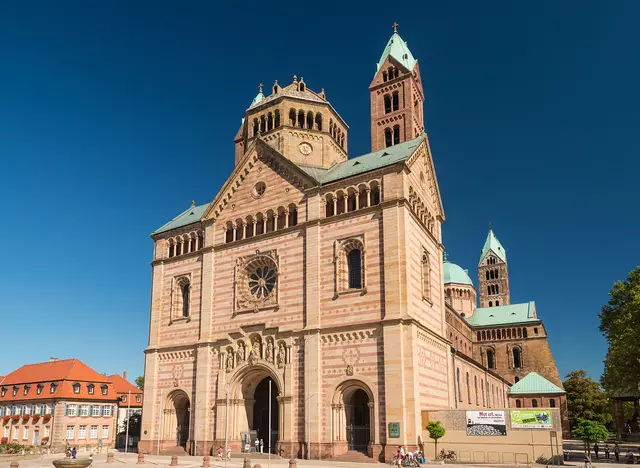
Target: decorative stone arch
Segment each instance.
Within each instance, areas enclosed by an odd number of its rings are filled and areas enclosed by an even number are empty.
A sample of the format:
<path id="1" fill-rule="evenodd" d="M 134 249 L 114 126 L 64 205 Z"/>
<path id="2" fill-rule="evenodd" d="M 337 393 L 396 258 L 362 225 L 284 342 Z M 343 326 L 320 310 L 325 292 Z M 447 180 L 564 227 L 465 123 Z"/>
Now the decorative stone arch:
<path id="1" fill-rule="evenodd" d="M 360 448 L 355 440 L 362 437 L 364 432 L 367 455 L 373 456 L 373 445 L 379 443 L 379 428 L 377 423 L 376 406 L 376 399 L 372 388 L 375 388 L 372 381 L 363 376 L 356 378 L 347 378 L 336 385 L 331 398 L 331 439 L 333 454 L 335 456 L 340 454 L 351 448 Z M 354 402 L 357 406 L 361 406 L 365 398 L 367 411 L 366 420 L 368 424 L 368 431 L 353 424 L 356 416 Z"/>
<path id="2" fill-rule="evenodd" d="M 334 245 L 335 285 L 335 291 L 336 295 L 348 292 L 357 291 L 366 292 L 366 250 L 364 240 L 364 236 L 361 235 L 336 241 Z M 349 288 L 349 261 L 353 261 L 350 256 L 352 255 L 352 251 L 358 251 L 360 256 L 360 288 Z"/>
<path id="3" fill-rule="evenodd" d="M 187 444 L 190 437 L 191 409 L 191 402 L 189 397 L 187 391 L 181 388 L 177 388 L 168 393 L 165 399 L 163 414 L 164 422 L 162 439 L 168 443 L 175 442 L 175 445 L 187 448 Z"/>

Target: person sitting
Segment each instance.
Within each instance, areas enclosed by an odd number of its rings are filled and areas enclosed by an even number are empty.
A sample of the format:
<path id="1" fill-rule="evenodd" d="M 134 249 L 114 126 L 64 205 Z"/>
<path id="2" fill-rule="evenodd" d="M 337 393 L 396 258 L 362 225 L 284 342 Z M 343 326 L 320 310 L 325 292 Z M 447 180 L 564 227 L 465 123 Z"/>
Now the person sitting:
<path id="1" fill-rule="evenodd" d="M 633 464 L 634 462 L 634 456 L 631 450 L 629 450 L 626 454 L 625 459 L 626 457 L 626 462 L 629 464 Z"/>

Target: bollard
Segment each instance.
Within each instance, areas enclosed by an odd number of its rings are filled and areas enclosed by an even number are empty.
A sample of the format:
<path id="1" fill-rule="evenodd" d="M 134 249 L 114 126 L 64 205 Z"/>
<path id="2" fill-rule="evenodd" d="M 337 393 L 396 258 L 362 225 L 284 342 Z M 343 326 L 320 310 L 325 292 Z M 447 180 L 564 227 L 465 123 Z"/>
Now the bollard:
<path id="1" fill-rule="evenodd" d="M 244 460 L 243 464 L 243 468 L 251 468 L 251 459 L 249 457 L 245 457 Z"/>
<path id="2" fill-rule="evenodd" d="M 144 458 L 144 453 L 140 452 L 138 455 L 137 464 L 143 464 L 145 463 Z"/>
<path id="3" fill-rule="evenodd" d="M 111 452 L 107 454 L 107 463 L 114 463 L 114 456 Z"/>
<path id="4" fill-rule="evenodd" d="M 203 458 L 202 468 L 210 468 L 210 456 L 206 455 Z"/>
<path id="5" fill-rule="evenodd" d="M 297 464 L 296 459 L 292 458 L 289 461 L 289 468 L 297 468 Z"/>
<path id="6" fill-rule="evenodd" d="M 10 464 L 10 468 L 18 468 L 19 464 L 17 461 L 12 461 Z"/>
<path id="7" fill-rule="evenodd" d="M 262 468 L 261 464 L 257 464 L 252 468 Z"/>
<path id="8" fill-rule="evenodd" d="M 174 455 L 172 456 L 171 457 L 171 461 L 169 466 L 177 466 L 178 464 L 178 456 Z"/>

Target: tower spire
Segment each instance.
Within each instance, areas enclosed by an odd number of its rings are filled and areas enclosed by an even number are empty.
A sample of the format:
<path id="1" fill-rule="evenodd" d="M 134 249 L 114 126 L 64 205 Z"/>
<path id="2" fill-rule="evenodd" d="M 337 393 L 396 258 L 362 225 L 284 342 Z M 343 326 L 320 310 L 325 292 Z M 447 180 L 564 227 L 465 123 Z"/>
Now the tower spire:
<path id="1" fill-rule="evenodd" d="M 392 26 L 395 34 L 396 32 L 397 34 L 397 28 L 399 25 L 398 23 L 394 21 L 393 25 Z"/>
<path id="2" fill-rule="evenodd" d="M 489 307 L 510 305 L 510 292 L 506 251 L 490 228 L 480 255 L 480 259 L 478 265 L 478 272 L 480 303 L 480 307 Z"/>

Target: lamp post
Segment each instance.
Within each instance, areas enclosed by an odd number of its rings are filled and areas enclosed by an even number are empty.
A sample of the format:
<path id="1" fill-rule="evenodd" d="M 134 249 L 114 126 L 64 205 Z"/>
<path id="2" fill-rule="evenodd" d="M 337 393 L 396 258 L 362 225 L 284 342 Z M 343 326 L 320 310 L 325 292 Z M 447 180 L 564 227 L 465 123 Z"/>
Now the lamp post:
<path id="1" fill-rule="evenodd" d="M 229 395 L 229 390 L 230 386 L 228 382 L 226 385 L 226 393 L 225 416 L 225 465 L 224 463 L 225 468 L 227 467 L 228 453 L 228 417 Z"/>
<path id="2" fill-rule="evenodd" d="M 271 443 L 272 423 L 272 419 L 271 410 L 272 412 L 271 389 L 272 380 L 270 377 L 269 382 L 268 415 L 268 422 L 269 420 L 268 426 L 269 430 L 268 431 L 268 467 L 270 468 Z"/>
<path id="3" fill-rule="evenodd" d="M 130 413 L 131 395 L 131 391 L 129 390 L 128 394 L 128 398 L 127 403 L 128 401 L 127 410 L 126 428 L 125 443 L 125 455 L 128 451 L 129 430 L 130 420 Z"/>
<path id="4" fill-rule="evenodd" d="M 162 427 L 163 407 L 163 393 L 164 389 L 161 389 L 160 396 L 159 416 L 158 419 L 158 437 L 157 450 L 157 454 L 158 456 L 160 451 L 161 431 Z"/>

